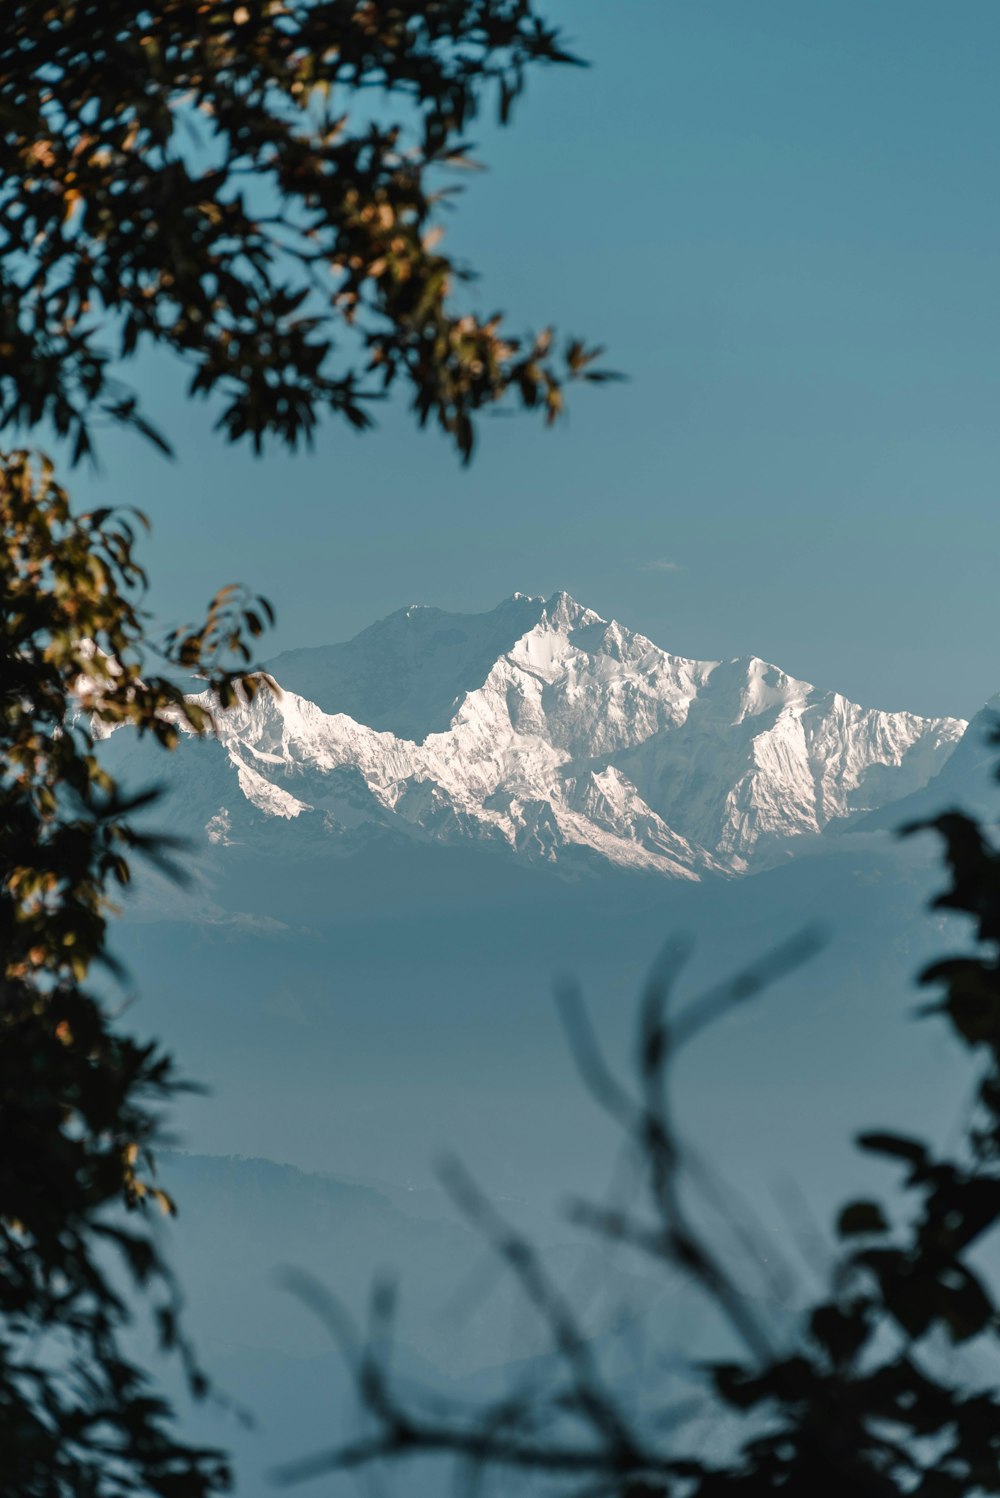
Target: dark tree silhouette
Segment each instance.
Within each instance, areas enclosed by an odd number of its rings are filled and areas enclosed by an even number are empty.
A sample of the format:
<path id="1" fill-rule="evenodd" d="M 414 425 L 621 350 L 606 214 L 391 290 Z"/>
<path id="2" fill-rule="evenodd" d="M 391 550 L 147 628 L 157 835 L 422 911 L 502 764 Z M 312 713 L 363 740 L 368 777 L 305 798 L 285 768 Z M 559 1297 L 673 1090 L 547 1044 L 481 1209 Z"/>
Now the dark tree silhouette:
<path id="1" fill-rule="evenodd" d="M 76 518 L 47 465 L 15 453 L 0 460 L 4 593 L 0 619 L 0 730 L 5 758 L 0 794 L 2 992 L 0 1039 L 0 1491 L 33 1495 L 204 1494 L 224 1483 L 226 1468 L 221 1453 L 186 1449 L 170 1435 L 170 1411 L 121 1348 L 119 1333 L 130 1313 L 108 1255 L 116 1256 L 134 1285 L 152 1289 L 162 1343 L 179 1349 L 195 1392 L 205 1385 L 178 1324 L 176 1287 L 140 1214 L 131 1228 L 114 1208 L 174 1210 L 170 1198 L 152 1179 L 149 1151 L 158 1131 L 156 1106 L 179 1086 L 169 1056 L 122 1033 L 88 986 L 94 963 L 109 965 L 107 926 L 112 891 L 127 884 L 133 854 L 169 860 L 168 842 L 137 832 L 130 818 L 148 796 L 126 799 L 98 761 L 95 740 L 126 724 L 170 748 L 183 731 L 200 735 L 211 728 L 211 713 L 151 667 L 140 606 L 145 579 L 134 553 L 134 528 L 128 517 L 99 512 Z M 261 677 L 247 674 L 248 638 L 260 633 L 268 605 L 229 589 L 214 602 L 202 627 L 176 632 L 166 660 L 202 674 L 217 705 L 262 688 Z"/>
<path id="2" fill-rule="evenodd" d="M 448 174 L 468 162 L 467 130 L 486 102 L 506 121 L 532 66 L 575 61 L 528 0 L 168 0 L 9 0 L 0 25 L 0 431 L 42 431 L 77 461 L 93 453 L 95 425 L 122 422 L 169 450 L 120 372 L 144 348 L 170 349 L 191 371 L 190 394 L 210 398 L 228 439 L 299 446 L 328 412 L 367 428 L 373 400 L 399 386 L 422 425 L 434 419 L 468 460 L 475 414 L 511 398 L 556 419 L 566 378 L 605 379 L 580 341 L 557 345 L 550 330 L 519 340 L 503 333 L 499 315 L 478 316 L 461 290 L 471 274 L 441 250 L 442 210 L 456 189 Z M 102 511 L 76 517 L 48 462 L 19 451 L 0 454 L 3 602 L 0 612 L 0 934 L 0 1491 L 15 1498 L 116 1498 L 133 1492 L 195 1498 L 228 1485 L 226 1458 L 177 1441 L 170 1407 L 122 1348 L 139 1289 L 150 1292 L 163 1345 L 179 1350 L 196 1393 L 205 1386 L 179 1324 L 176 1289 L 141 1216 L 125 1227 L 116 1207 L 173 1209 L 151 1174 L 159 1108 L 179 1086 L 170 1058 L 121 1032 L 90 986 L 94 964 L 112 965 L 106 920 L 135 855 L 170 859 L 168 842 L 139 835 L 132 816 L 150 797 L 127 799 L 100 763 L 95 740 L 124 724 L 171 749 L 182 734 L 211 732 L 213 711 L 270 685 L 251 669 L 249 640 L 262 633 L 270 608 L 236 588 L 223 589 L 200 626 L 174 631 L 158 659 L 147 638 L 133 518 Z M 185 701 L 165 665 L 203 676 L 213 708 Z M 133 1291 L 107 1266 L 116 1252 Z"/>
<path id="3" fill-rule="evenodd" d="M 590 368 L 594 353 L 572 339 L 558 358 L 550 331 L 520 342 L 504 333 L 499 315 L 480 317 L 454 297 L 467 274 L 439 246 L 449 170 L 468 162 L 466 134 L 485 99 L 494 98 L 505 122 L 532 66 L 575 62 L 556 30 L 541 22 L 529 0 L 168 0 L 151 6 L 114 0 L 9 0 L 0 37 L 0 426 L 49 424 L 71 440 L 75 458 L 90 451 L 92 420 L 98 413 L 157 435 L 114 371 L 146 344 L 171 348 L 191 369 L 190 392 L 220 398 L 219 424 L 230 438 L 249 437 L 258 451 L 269 436 L 295 447 L 329 410 L 364 428 L 375 396 L 402 381 L 420 422 L 436 419 L 467 459 L 473 448 L 473 415 L 511 393 L 552 420 L 561 409 L 564 377 L 606 378 Z"/>

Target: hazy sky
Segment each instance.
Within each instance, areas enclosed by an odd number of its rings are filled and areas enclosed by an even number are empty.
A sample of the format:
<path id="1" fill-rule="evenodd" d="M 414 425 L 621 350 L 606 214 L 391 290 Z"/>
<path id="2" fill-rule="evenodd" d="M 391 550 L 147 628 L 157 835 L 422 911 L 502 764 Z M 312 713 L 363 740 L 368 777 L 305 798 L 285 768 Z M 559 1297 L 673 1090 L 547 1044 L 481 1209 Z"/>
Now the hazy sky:
<path id="1" fill-rule="evenodd" d="M 144 369 L 148 408 L 174 439 L 179 459 L 170 465 L 132 438 L 106 437 L 101 475 L 77 475 L 77 499 L 141 503 L 157 526 L 148 554 L 163 612 L 191 616 L 220 583 L 244 578 L 272 597 L 280 616 L 273 649 L 342 639 L 406 602 L 480 611 L 513 591 L 568 591 L 679 653 L 712 658 L 754 653 L 873 706 L 968 714 L 1000 685 L 997 482 L 1000 471 L 1000 90 L 1000 9 L 995 0 L 878 0 L 803 5 L 799 0 L 562 0 L 548 5 L 593 67 L 537 74 L 508 132 L 483 125 L 474 136 L 491 171 L 471 181 L 448 239 L 480 269 L 479 307 L 508 309 L 516 330 L 546 321 L 604 343 L 629 384 L 574 394 L 569 421 L 550 433 L 529 417 L 484 421 L 476 463 L 464 471 L 438 436 L 417 434 L 403 411 L 385 411 L 377 434 L 362 438 L 331 424 L 310 455 L 255 459 L 213 437 L 211 409 L 185 404 L 168 364 Z"/>

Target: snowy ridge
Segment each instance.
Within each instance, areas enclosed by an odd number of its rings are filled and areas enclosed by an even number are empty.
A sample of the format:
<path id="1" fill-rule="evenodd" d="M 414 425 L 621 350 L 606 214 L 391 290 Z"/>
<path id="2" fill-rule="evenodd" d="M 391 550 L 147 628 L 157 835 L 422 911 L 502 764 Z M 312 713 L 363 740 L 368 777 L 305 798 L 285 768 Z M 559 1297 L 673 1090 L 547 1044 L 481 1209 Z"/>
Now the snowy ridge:
<path id="1" fill-rule="evenodd" d="M 516 594 L 487 615 L 461 616 L 411 605 L 341 646 L 287 653 L 268 666 L 284 690 L 223 714 L 210 768 L 203 752 L 187 804 L 219 848 L 281 833 L 352 847 L 377 828 L 393 828 L 419 840 L 488 842 L 530 861 L 607 863 L 677 878 L 743 870 L 772 861 L 802 837 L 856 812 L 873 810 L 921 788 L 939 770 L 966 726 L 960 721 L 870 710 L 793 678 L 755 657 L 724 662 L 684 660 L 560 593 L 547 600 Z"/>

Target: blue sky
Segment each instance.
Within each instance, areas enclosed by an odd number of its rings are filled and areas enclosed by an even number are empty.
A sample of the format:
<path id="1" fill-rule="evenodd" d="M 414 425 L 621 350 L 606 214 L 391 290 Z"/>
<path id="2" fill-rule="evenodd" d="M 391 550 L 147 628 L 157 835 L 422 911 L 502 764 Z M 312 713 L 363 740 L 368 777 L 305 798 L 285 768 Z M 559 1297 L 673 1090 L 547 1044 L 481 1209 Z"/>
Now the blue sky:
<path id="1" fill-rule="evenodd" d="M 145 400 L 178 449 L 171 465 L 130 436 L 106 436 L 100 474 L 74 476 L 77 502 L 138 502 L 153 518 L 154 602 L 164 617 L 194 616 L 217 585 L 244 578 L 273 599 L 280 618 L 272 649 L 339 640 L 410 601 L 480 611 L 513 591 L 568 591 L 678 653 L 713 658 L 753 653 L 870 705 L 969 715 L 1000 685 L 997 488 L 1000 469 L 1000 90 L 1000 9 L 994 1 L 852 0 L 809 6 L 798 0 L 562 0 L 547 7 L 594 66 L 536 75 L 509 131 L 483 123 L 474 136 L 490 171 L 473 179 L 448 230 L 450 244 L 479 268 L 478 305 L 508 310 L 515 330 L 548 322 L 608 345 L 607 362 L 630 375 L 628 384 L 574 393 L 568 421 L 551 433 L 527 417 L 484 421 L 475 465 L 463 471 L 441 438 L 416 432 L 404 410 L 388 409 L 367 438 L 330 424 L 310 455 L 253 457 L 212 435 L 212 409 L 185 403 L 178 374 L 159 360 L 142 367 Z"/>

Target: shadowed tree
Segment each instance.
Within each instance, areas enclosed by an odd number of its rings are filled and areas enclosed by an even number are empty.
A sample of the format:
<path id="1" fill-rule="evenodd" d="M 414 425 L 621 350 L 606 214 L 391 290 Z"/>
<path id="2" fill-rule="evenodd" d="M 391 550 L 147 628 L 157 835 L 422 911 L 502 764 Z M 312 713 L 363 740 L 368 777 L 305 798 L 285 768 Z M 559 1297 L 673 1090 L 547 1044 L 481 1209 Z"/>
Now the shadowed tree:
<path id="1" fill-rule="evenodd" d="M 174 1210 L 169 1196 L 152 1181 L 149 1151 L 158 1129 L 157 1108 L 179 1085 L 169 1057 L 123 1033 L 89 986 L 94 964 L 112 965 L 106 942 L 111 890 L 127 885 L 134 854 L 168 860 L 168 843 L 137 832 L 130 818 L 149 796 L 125 798 L 98 761 L 95 740 L 126 724 L 171 748 L 183 731 L 201 735 L 211 728 L 211 713 L 152 667 L 140 607 L 145 578 L 134 554 L 134 528 L 128 517 L 99 512 L 76 518 L 47 465 L 17 453 L 0 459 L 4 589 L 0 634 L 3 665 L 0 710 L 5 771 L 0 786 L 2 993 L 0 1020 L 0 1490 L 13 1494 L 208 1493 L 225 1482 L 222 1454 L 186 1449 L 171 1437 L 169 1410 L 120 1347 L 119 1332 L 130 1318 L 120 1275 L 108 1263 L 116 1255 L 133 1285 L 151 1289 L 162 1342 L 180 1350 L 194 1391 L 205 1386 L 176 1320 L 178 1303 L 171 1277 L 140 1214 L 143 1209 Z M 204 674 L 210 699 L 220 706 L 263 685 L 242 669 L 267 606 L 229 589 L 214 602 L 202 627 L 178 632 L 169 643 L 168 662 Z M 133 1227 L 115 1209 L 123 1204 L 137 1210 Z"/>
<path id="2" fill-rule="evenodd" d="M 170 0 L 150 7 L 121 0 L 15 0 L 6 7 L 0 45 L 0 425 L 47 426 L 70 439 L 75 458 L 90 451 L 95 416 L 126 422 L 154 435 L 133 394 L 119 384 L 118 366 L 146 346 L 163 345 L 191 368 L 190 392 L 218 398 L 220 426 L 230 438 L 249 437 L 258 451 L 269 436 L 294 447 L 331 411 L 364 428 L 375 396 L 402 384 L 421 423 L 435 419 L 468 459 L 475 413 L 511 395 L 553 419 L 561 409 L 564 377 L 606 378 L 590 367 L 594 353 L 572 339 L 558 356 L 549 330 L 521 342 L 503 331 L 500 315 L 478 316 L 455 293 L 470 274 L 442 251 L 440 208 L 454 190 L 447 171 L 468 163 L 467 133 L 484 101 L 495 101 L 505 122 L 532 66 L 576 61 L 526 0 L 244 0 Z"/>
<path id="3" fill-rule="evenodd" d="M 566 379 L 604 380 L 582 342 L 507 335 L 497 314 L 475 313 L 464 288 L 472 276 L 442 249 L 442 212 L 456 189 L 450 173 L 469 164 L 467 132 L 484 106 L 506 122 L 533 66 L 576 61 L 527 0 L 171 0 L 151 6 L 118 0 L 10 0 L 0 28 L 0 429 L 53 436 L 74 463 L 93 453 L 97 425 L 122 422 L 170 450 L 121 374 L 128 361 L 148 348 L 170 350 L 190 371 L 190 394 L 211 400 L 228 439 L 299 447 L 328 413 L 366 429 L 375 400 L 404 389 L 419 423 L 437 422 L 465 461 L 473 452 L 475 415 L 510 399 L 555 420 Z M 169 860 L 168 842 L 139 835 L 132 816 L 149 797 L 127 799 L 99 761 L 96 740 L 124 724 L 172 749 L 181 735 L 211 732 L 213 712 L 270 685 L 251 669 L 249 644 L 268 620 L 269 606 L 232 587 L 217 595 L 202 626 L 176 630 L 156 657 L 141 606 L 145 579 L 134 551 L 136 518 L 102 511 L 76 517 L 48 462 L 17 451 L 0 455 L 3 597 L 0 615 L 0 820 L 3 987 L 0 1014 L 0 1490 L 17 1498 L 113 1498 L 135 1492 L 194 1498 L 228 1485 L 226 1458 L 176 1439 L 171 1408 L 122 1348 L 138 1289 L 149 1292 L 163 1345 L 179 1350 L 195 1393 L 206 1386 L 179 1326 L 177 1293 L 141 1212 L 173 1206 L 151 1175 L 159 1107 L 179 1086 L 170 1058 L 125 1034 L 92 989 L 93 966 L 109 964 L 107 917 L 136 855 Z M 187 703 L 167 667 L 203 676 L 207 697 Z"/>

